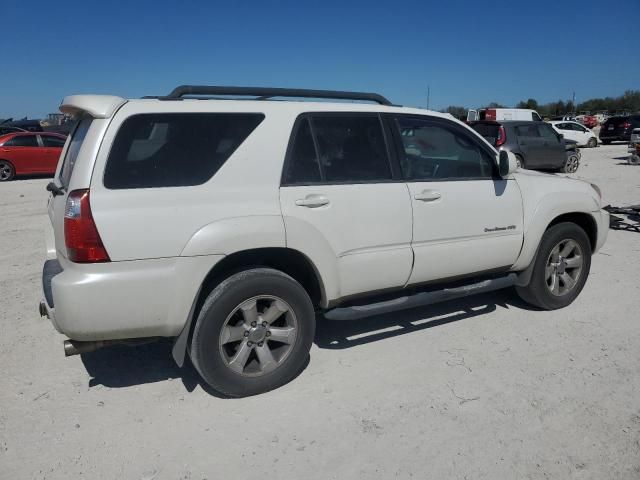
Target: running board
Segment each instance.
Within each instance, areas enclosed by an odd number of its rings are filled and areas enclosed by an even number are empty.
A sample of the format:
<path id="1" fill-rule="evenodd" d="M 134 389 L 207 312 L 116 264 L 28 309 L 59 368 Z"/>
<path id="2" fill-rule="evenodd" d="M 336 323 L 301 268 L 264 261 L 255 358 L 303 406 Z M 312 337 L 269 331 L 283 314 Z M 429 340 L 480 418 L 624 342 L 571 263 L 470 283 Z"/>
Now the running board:
<path id="1" fill-rule="evenodd" d="M 411 294 L 400 292 L 398 297 L 387 300 L 366 304 L 338 307 L 328 311 L 324 315 L 327 320 L 356 320 L 362 318 L 400 310 L 424 306 L 461 298 L 477 294 L 503 289 L 515 285 L 518 277 L 516 273 L 511 273 L 502 277 L 487 279 L 463 285 L 430 291 L 417 291 Z"/>

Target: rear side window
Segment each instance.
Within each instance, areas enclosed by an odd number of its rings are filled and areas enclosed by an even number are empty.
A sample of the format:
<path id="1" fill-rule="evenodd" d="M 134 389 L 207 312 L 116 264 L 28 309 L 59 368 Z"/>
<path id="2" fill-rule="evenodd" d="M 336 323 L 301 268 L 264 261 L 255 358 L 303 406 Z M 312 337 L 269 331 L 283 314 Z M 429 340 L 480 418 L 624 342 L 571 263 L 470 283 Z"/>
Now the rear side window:
<path id="1" fill-rule="evenodd" d="M 65 143 L 65 139 L 58 137 L 41 135 L 41 138 L 45 147 L 61 148 L 63 147 Z"/>
<path id="2" fill-rule="evenodd" d="M 516 135 L 520 137 L 538 137 L 540 136 L 535 124 L 524 125 L 516 126 L 515 129 Z"/>
<path id="3" fill-rule="evenodd" d="M 202 184 L 209 180 L 264 119 L 264 115 L 256 113 L 180 113 L 178 114 L 144 114 L 131 116 L 123 122 L 114 140 L 106 165 L 104 177 L 104 186 L 110 189 L 149 188 L 162 187 L 193 186 Z"/>
<path id="4" fill-rule="evenodd" d="M 340 115 L 323 115 L 312 118 L 312 122 L 316 139 L 321 168 L 327 182 L 358 182 L 388 180 L 392 178 L 381 121 L 377 115 L 360 115 L 356 116 Z"/>
<path id="5" fill-rule="evenodd" d="M 37 147 L 39 146 L 35 135 L 24 135 L 20 136 L 17 136 L 4 143 L 4 146 L 23 147 Z"/>
<path id="6" fill-rule="evenodd" d="M 305 116 L 298 124 L 288 156 L 283 177 L 283 184 L 287 185 L 317 183 L 358 183 L 383 181 L 392 179 L 386 143 L 381 121 L 377 114 L 317 114 Z"/>
<path id="7" fill-rule="evenodd" d="M 72 132 L 71 141 L 67 149 L 60 173 L 60 180 L 63 187 L 68 187 L 71 175 L 77 159 L 80 148 L 84 140 L 93 120 L 92 116 L 85 116 L 79 120 Z"/>

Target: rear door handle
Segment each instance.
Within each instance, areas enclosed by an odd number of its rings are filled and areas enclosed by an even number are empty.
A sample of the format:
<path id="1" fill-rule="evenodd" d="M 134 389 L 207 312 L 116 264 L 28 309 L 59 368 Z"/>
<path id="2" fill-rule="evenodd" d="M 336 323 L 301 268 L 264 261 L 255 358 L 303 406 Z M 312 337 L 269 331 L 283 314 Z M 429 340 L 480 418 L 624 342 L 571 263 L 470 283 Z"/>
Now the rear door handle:
<path id="1" fill-rule="evenodd" d="M 420 193 L 414 195 L 414 199 L 420 201 L 428 202 L 437 200 L 441 198 L 441 193 L 433 190 L 425 190 Z"/>
<path id="2" fill-rule="evenodd" d="M 310 208 L 315 208 L 330 204 L 329 200 L 325 195 L 311 194 L 302 199 L 295 200 L 295 205 Z"/>

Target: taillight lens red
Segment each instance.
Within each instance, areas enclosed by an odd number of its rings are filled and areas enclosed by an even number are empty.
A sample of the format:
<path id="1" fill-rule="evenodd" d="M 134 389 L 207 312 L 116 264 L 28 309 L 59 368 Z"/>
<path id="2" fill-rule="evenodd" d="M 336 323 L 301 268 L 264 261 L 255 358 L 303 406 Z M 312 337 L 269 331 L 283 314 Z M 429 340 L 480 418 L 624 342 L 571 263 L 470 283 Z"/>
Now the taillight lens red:
<path id="1" fill-rule="evenodd" d="M 496 141 L 496 146 L 500 146 L 504 144 L 506 141 L 506 134 L 505 130 L 503 126 L 499 127 L 498 137 Z"/>
<path id="2" fill-rule="evenodd" d="M 627 122 L 625 122 L 620 126 L 624 129 L 628 129 L 627 128 L 631 127 L 631 123 Z"/>
<path id="3" fill-rule="evenodd" d="M 68 259 L 77 263 L 86 263 L 109 262 L 110 260 L 96 227 L 91 211 L 89 199 L 89 189 L 75 190 L 69 193 L 66 204 L 64 219 L 64 233 Z"/>

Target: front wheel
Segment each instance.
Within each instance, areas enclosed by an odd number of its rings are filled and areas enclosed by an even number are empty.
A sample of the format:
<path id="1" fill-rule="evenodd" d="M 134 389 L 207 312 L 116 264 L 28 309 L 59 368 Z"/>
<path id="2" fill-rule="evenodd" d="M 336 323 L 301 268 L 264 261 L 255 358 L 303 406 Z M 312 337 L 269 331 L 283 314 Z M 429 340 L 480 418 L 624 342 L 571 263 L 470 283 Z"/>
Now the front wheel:
<path id="1" fill-rule="evenodd" d="M 266 392 L 289 382 L 300 372 L 306 363 L 315 332 L 315 314 L 310 298 L 302 286 L 291 277 L 279 271 L 267 268 L 257 268 L 236 273 L 224 280 L 209 294 L 199 314 L 194 330 L 190 354 L 194 365 L 206 383 L 219 392 L 232 397 L 240 397 Z"/>
<path id="2" fill-rule="evenodd" d="M 516 164 L 518 169 L 524 169 L 525 167 L 523 158 L 519 155 L 517 154 L 515 155 L 516 159 Z"/>
<path id="3" fill-rule="evenodd" d="M 15 169 L 13 165 L 9 162 L 5 160 L 0 160 L 0 181 L 9 181 L 13 179 L 15 175 Z"/>
<path id="4" fill-rule="evenodd" d="M 584 230 L 574 223 L 564 222 L 550 227 L 542 237 L 529 284 L 524 287 L 516 287 L 517 292 L 522 299 L 533 305 L 546 310 L 552 310 L 562 308 L 572 303 L 584 287 L 590 270 L 591 258 L 591 244 Z"/>
<path id="5" fill-rule="evenodd" d="M 588 141 L 587 143 L 587 147 L 590 148 L 595 148 L 597 145 L 597 140 L 595 137 L 591 137 Z"/>

